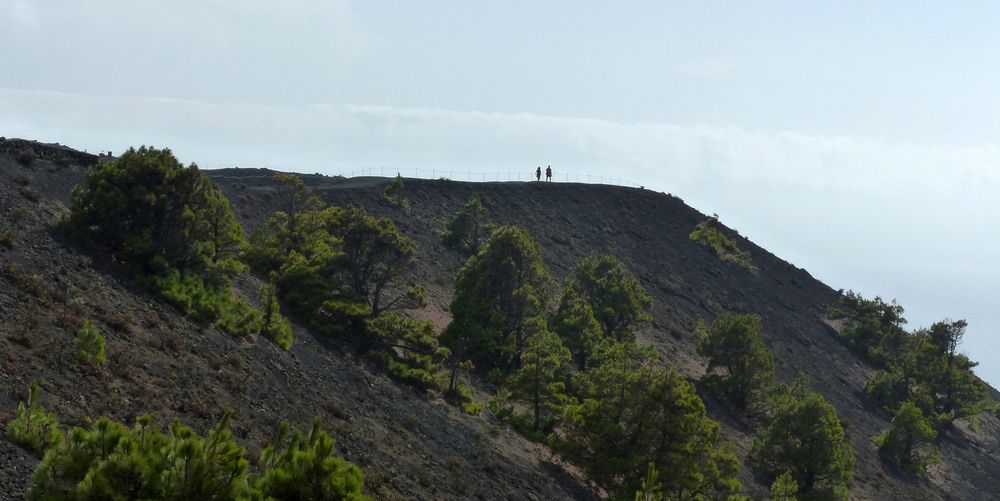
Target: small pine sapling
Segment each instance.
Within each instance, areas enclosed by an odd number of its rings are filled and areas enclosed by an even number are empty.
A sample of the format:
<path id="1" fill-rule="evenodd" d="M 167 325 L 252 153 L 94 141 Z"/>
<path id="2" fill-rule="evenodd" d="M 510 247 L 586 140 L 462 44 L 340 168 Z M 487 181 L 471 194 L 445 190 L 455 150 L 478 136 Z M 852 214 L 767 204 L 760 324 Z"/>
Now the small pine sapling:
<path id="1" fill-rule="evenodd" d="M 335 441 L 321 429 L 320 421 L 317 417 L 308 436 L 291 429 L 287 421 L 281 424 L 274 443 L 265 448 L 261 453 L 260 462 L 262 473 L 255 482 L 255 487 L 265 499 L 312 499 L 362 501 L 370 498 L 363 494 L 364 476 L 362 470 L 355 465 L 334 454 Z"/>
<path id="2" fill-rule="evenodd" d="M 290 322 L 280 312 L 280 306 L 278 298 L 278 290 L 275 282 L 277 274 L 272 272 L 268 283 L 261 287 L 261 294 L 264 303 L 262 325 L 262 333 L 269 339 L 283 349 L 287 350 L 291 347 L 293 336 Z"/>
<path id="3" fill-rule="evenodd" d="M 28 401 L 19 403 L 15 419 L 9 422 L 6 429 L 6 435 L 12 441 L 41 454 L 50 448 L 63 442 L 64 438 L 62 433 L 59 429 L 59 423 L 54 413 L 47 412 L 37 401 L 40 390 L 36 383 L 32 382 L 29 386 Z"/>
<path id="4" fill-rule="evenodd" d="M 107 358 L 105 352 L 105 347 L 106 343 L 105 339 L 101 334 L 98 328 L 89 321 L 85 321 L 78 333 L 76 339 L 77 356 L 79 360 L 93 367 L 98 368 L 102 367 L 106 362 Z"/>

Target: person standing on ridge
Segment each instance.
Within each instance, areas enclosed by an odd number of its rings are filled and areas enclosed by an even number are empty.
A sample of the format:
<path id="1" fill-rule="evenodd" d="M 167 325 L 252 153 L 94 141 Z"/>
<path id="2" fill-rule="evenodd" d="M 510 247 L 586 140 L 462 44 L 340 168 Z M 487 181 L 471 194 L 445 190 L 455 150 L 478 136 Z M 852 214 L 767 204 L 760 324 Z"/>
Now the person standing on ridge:
<path id="1" fill-rule="evenodd" d="M 547 181 L 551 181 L 552 179 L 552 170 L 550 165 L 548 165 L 546 171 L 546 179 Z"/>
<path id="2" fill-rule="evenodd" d="M 541 170 L 540 166 L 538 166 L 535 173 L 536 175 L 536 181 L 540 181 L 541 174 Z"/>

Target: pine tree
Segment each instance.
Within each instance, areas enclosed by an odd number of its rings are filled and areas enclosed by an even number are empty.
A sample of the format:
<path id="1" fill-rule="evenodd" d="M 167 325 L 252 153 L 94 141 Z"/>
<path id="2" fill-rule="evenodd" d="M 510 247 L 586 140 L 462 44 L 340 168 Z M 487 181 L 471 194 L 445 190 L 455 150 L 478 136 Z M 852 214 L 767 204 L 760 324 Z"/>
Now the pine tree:
<path id="1" fill-rule="evenodd" d="M 919 474 L 926 473 L 927 466 L 941 460 L 937 448 L 929 442 L 935 438 L 937 434 L 930 421 L 924 415 L 919 406 L 910 401 L 906 401 L 900 406 L 892 420 L 892 428 L 876 437 L 875 442 L 879 447 L 879 451 L 883 456 L 897 461 L 906 469 Z"/>
<path id="2" fill-rule="evenodd" d="M 606 489 L 614 496 L 630 496 L 638 490 L 651 462 L 669 483 L 664 488 L 665 498 L 674 499 L 724 498 L 740 493 L 742 487 L 736 477 L 740 463 L 721 437 L 719 424 L 708 417 L 703 403 L 692 385 L 675 372 L 651 367 L 649 354 L 612 341 L 601 358 L 601 363 L 581 376 L 581 399 L 567 406 L 554 446 L 562 455 L 582 468 L 588 477 Z"/>
<path id="3" fill-rule="evenodd" d="M 367 321 L 368 331 L 377 338 L 390 374 L 399 379 L 425 389 L 444 387 L 442 371 L 444 361 L 450 353 L 448 349 L 439 345 L 433 323 L 429 321 L 420 321 L 404 317 L 395 313 L 388 313 Z"/>
<path id="4" fill-rule="evenodd" d="M 300 177 L 294 174 L 277 174 L 274 179 L 278 185 L 277 195 L 280 209 L 273 215 L 271 224 L 275 230 L 275 236 L 282 243 L 278 247 L 284 249 L 285 254 L 295 251 L 301 251 L 306 239 L 306 232 L 302 219 L 304 214 L 313 211 L 320 211 L 325 207 L 325 203 L 308 187 Z"/>
<path id="5" fill-rule="evenodd" d="M 414 263 L 416 246 L 412 239 L 401 234 L 390 219 L 373 217 L 361 208 L 349 204 L 345 210 L 329 212 L 330 216 L 325 222 L 328 232 L 342 242 L 342 257 L 335 270 L 348 292 L 370 308 L 370 317 L 375 317 L 384 311 L 403 308 L 414 308 L 423 306 L 425 293 L 421 287 L 400 285 L 401 278 L 409 272 Z M 346 296 L 342 290 L 339 295 Z"/>
<path id="6" fill-rule="evenodd" d="M 478 253 L 482 242 L 486 235 L 486 226 L 485 222 L 486 210 L 479 197 L 471 197 L 462 208 L 448 223 L 443 235 L 443 242 L 448 246 L 470 255 Z"/>
<path id="7" fill-rule="evenodd" d="M 804 499 L 846 499 L 848 495 L 847 487 L 852 478 L 855 460 L 853 448 L 845 441 L 843 429 L 833 406 L 820 395 L 812 390 L 799 388 L 797 392 L 782 401 L 782 407 L 776 410 L 767 427 L 760 431 L 752 446 L 750 459 L 760 473 L 770 478 L 775 478 L 788 471 L 799 487 L 798 494 Z"/>
<path id="8" fill-rule="evenodd" d="M 957 351 L 968 324 L 963 320 L 953 321 L 946 320 L 932 325 L 927 335 L 927 348 L 920 366 L 927 384 L 927 393 L 933 397 L 933 408 L 935 419 L 939 426 L 946 426 L 957 419 L 978 414 L 984 410 L 989 401 L 984 383 L 971 371 L 977 364 Z"/>
<path id="9" fill-rule="evenodd" d="M 522 229 L 513 225 L 495 229 L 482 251 L 471 257 L 459 272 L 456 279 L 455 296 L 451 304 L 453 320 L 442 335 L 442 342 L 452 350 L 452 362 L 453 374 L 460 363 L 470 358 L 481 371 L 497 368 L 508 372 L 516 368 L 527 339 L 528 320 L 543 314 L 547 303 L 546 292 L 550 274 L 542 263 L 539 245 Z"/>
<path id="10" fill-rule="evenodd" d="M 197 321 L 215 322 L 227 307 L 232 315 L 231 278 L 245 268 L 238 256 L 244 245 L 242 228 L 236 221 L 229 203 L 218 186 L 213 183 L 193 164 L 188 167 L 182 166 L 168 149 L 143 148 L 129 150 L 113 161 L 95 167 L 88 171 L 85 184 L 73 190 L 69 215 L 62 227 L 69 235 L 96 251 L 108 256 L 141 285 L 157 293 Z M 240 324 L 229 317 L 225 324 Z"/>
<path id="11" fill-rule="evenodd" d="M 752 399 L 761 390 L 774 381 L 773 361 L 770 353 L 760 337 L 762 322 L 758 315 L 729 314 L 718 318 L 700 341 L 697 348 L 700 355 L 710 357 L 707 372 L 703 379 L 712 390 L 738 410 L 745 410 Z M 720 374 L 714 371 L 721 368 L 726 371 Z"/>
<path id="12" fill-rule="evenodd" d="M 650 308 L 652 304 L 652 298 L 645 290 L 639 281 L 619 259 L 608 255 L 596 255 L 582 259 L 576 268 L 567 289 L 574 289 L 587 300 L 606 337 L 610 337 L 618 341 L 629 342 L 634 340 L 635 332 L 651 322 Z"/>
<path id="13" fill-rule="evenodd" d="M 566 289 L 561 299 L 557 310 L 552 321 L 552 330 L 558 334 L 572 354 L 574 362 L 579 370 L 588 369 L 590 360 L 601 342 L 605 337 L 603 329 L 598 321 L 588 300 L 575 287 Z"/>
<path id="14" fill-rule="evenodd" d="M 566 380 L 571 357 L 569 350 L 563 345 L 558 335 L 548 330 L 543 318 L 537 317 L 528 321 L 529 336 L 527 345 L 520 357 L 520 368 L 512 377 L 510 383 L 513 396 L 528 403 L 532 413 L 532 431 L 538 432 L 548 428 L 554 421 L 566 399 Z"/>
<path id="15" fill-rule="evenodd" d="M 85 243 L 111 255 L 136 276 L 165 275 L 175 269 L 181 277 L 192 275 L 213 277 L 211 283 L 224 283 L 230 275 L 242 269 L 237 257 L 242 241 L 242 229 L 237 223 L 227 200 L 216 185 L 200 172 L 196 165 L 183 167 L 168 149 L 143 148 L 128 150 L 117 159 L 88 171 L 86 184 L 74 190 L 65 229 Z"/>

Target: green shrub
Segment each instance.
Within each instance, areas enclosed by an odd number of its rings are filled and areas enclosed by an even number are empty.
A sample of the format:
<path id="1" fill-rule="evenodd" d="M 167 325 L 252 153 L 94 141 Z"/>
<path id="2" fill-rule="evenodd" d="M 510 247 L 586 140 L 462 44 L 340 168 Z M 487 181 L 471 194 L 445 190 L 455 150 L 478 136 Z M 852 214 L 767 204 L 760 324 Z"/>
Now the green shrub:
<path id="1" fill-rule="evenodd" d="M 289 440 L 289 422 L 282 423 L 274 443 L 262 451 L 260 462 L 263 472 L 253 484 L 266 499 L 296 499 L 360 501 L 369 499 L 363 494 L 364 476 L 360 468 L 333 454 L 335 443 L 320 427 L 320 420 L 316 417 L 311 433 L 307 436 L 294 429 Z"/>
<path id="2" fill-rule="evenodd" d="M 177 270 L 169 269 L 162 274 L 155 275 L 139 280 L 140 283 L 158 292 L 160 296 L 190 318 L 198 322 L 209 322 L 219 319 L 224 307 L 231 302 L 231 294 L 228 286 L 220 286 L 208 283 L 201 276 L 193 275 L 182 276 Z"/>
<path id="3" fill-rule="evenodd" d="M 842 319 L 846 317 L 845 313 L 839 309 L 831 306 L 827 309 L 826 314 L 826 319 L 831 320 L 837 320 Z"/>
<path id="4" fill-rule="evenodd" d="M 101 499 L 229 499 L 246 498 L 252 493 L 248 486 L 248 462 L 244 457 L 244 450 L 235 443 L 227 425 L 231 415 L 228 411 L 217 425 L 203 438 L 188 427 L 174 420 L 166 434 L 152 428 L 150 416 L 141 416 L 133 429 L 103 417 L 97 420 L 90 429 L 74 428 L 62 445 L 49 451 L 34 473 L 27 499 L 32 500 L 67 499 L 72 500 Z"/>
<path id="5" fill-rule="evenodd" d="M 718 227 L 718 223 L 715 218 L 711 218 L 699 224 L 689 237 L 694 242 L 711 249 L 724 261 L 736 264 L 750 271 L 757 271 L 756 267 L 749 252 L 739 249 L 735 241 L 727 237 Z"/>
<path id="6" fill-rule="evenodd" d="M 40 391 L 37 385 L 33 382 L 29 386 L 28 401 L 19 403 L 15 419 L 8 423 L 6 429 L 6 435 L 13 442 L 39 453 L 44 453 L 47 449 L 59 445 L 63 440 L 63 436 L 59 428 L 57 417 L 52 413 L 46 411 L 37 401 Z"/>
<path id="7" fill-rule="evenodd" d="M 107 359 L 105 352 L 106 341 L 97 328 L 90 321 L 85 321 L 78 333 L 76 339 L 77 357 L 82 361 L 93 366 L 98 367 L 103 366 Z"/>
<path id="8" fill-rule="evenodd" d="M 771 501 L 797 501 L 796 495 L 798 491 L 798 485 L 788 470 L 777 477 L 770 487 L 770 497 Z"/>
<path id="9" fill-rule="evenodd" d="M 27 500 L 156 499 L 231 499 L 252 500 L 277 499 L 367 500 L 362 493 L 363 474 L 358 467 L 333 454 L 334 441 L 319 427 L 318 417 L 310 435 L 306 437 L 296 431 L 286 447 L 289 425 L 284 423 L 276 441 L 261 453 L 260 475 L 250 475 L 244 449 L 237 445 L 229 429 L 231 410 L 203 437 L 176 420 L 169 425 L 165 434 L 152 426 L 151 416 L 139 416 L 133 429 L 104 417 L 97 419 L 89 429 L 75 427 L 63 441 L 53 417 L 38 408 L 34 400 L 37 388 L 33 387 L 28 407 L 37 415 L 33 427 L 44 423 L 52 438 L 37 441 L 49 448 L 32 475 Z M 23 435 L 24 418 L 20 416 L 12 424 Z"/>
<path id="10" fill-rule="evenodd" d="M 251 338 L 261 333 L 263 328 L 263 320 L 264 316 L 262 312 L 252 307 L 244 300 L 240 298 L 228 298 L 229 300 L 224 303 L 216 321 L 216 325 L 228 332 L 232 334 Z"/>

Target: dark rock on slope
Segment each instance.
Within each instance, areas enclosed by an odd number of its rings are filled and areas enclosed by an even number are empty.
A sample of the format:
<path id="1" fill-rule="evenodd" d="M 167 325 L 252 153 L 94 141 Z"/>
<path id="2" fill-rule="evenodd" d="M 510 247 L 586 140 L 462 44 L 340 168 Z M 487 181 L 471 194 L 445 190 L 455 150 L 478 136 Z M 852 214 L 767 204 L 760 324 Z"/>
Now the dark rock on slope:
<path id="1" fill-rule="evenodd" d="M 292 351 L 283 353 L 262 339 L 252 344 L 190 322 L 60 238 L 51 226 L 65 213 L 71 187 L 82 180 L 83 167 L 42 160 L 28 168 L 17 164 L 13 155 L 0 155 L 0 221 L 14 233 L 14 249 L 0 248 L 0 389 L 0 416 L 11 413 L 30 379 L 41 382 L 44 403 L 67 423 L 80 424 L 89 416 L 106 414 L 131 422 L 136 415 L 150 411 L 161 423 L 176 417 L 203 430 L 229 405 L 235 409 L 234 434 L 254 455 L 284 417 L 301 427 L 318 414 L 338 441 L 339 452 L 366 469 L 368 489 L 379 499 L 555 499 L 592 497 L 573 468 L 562 464 L 543 447 L 524 440 L 488 416 L 466 416 L 435 397 L 392 383 L 381 371 L 338 346 L 335 340 L 315 338 L 298 327 Z M 464 260 L 440 244 L 440 234 L 450 216 L 473 194 L 482 197 L 493 222 L 521 224 L 542 244 L 545 262 L 560 281 L 581 257 L 605 251 L 624 260 L 655 298 L 654 324 L 641 338 L 657 347 L 664 361 L 694 380 L 705 370 L 690 334 L 698 318 L 732 311 L 758 313 L 764 317 L 765 339 L 774 354 L 780 379 L 789 380 L 801 371 L 811 376 L 814 386 L 836 406 L 859 460 L 852 492 L 856 499 L 987 499 L 1000 489 L 997 436 L 1000 422 L 984 414 L 978 433 L 962 426 L 942 439 L 942 461 L 927 479 L 914 478 L 881 464 L 869 438 L 888 426 L 888 418 L 870 404 L 862 388 L 875 371 L 840 346 L 834 330 L 822 320 L 825 309 L 836 301 L 836 291 L 732 232 L 741 247 L 750 251 L 759 271 L 751 272 L 722 261 L 687 237 L 705 217 L 675 197 L 643 190 L 591 185 L 542 183 L 471 183 L 407 180 L 400 195 L 411 200 L 410 213 L 389 206 L 380 197 L 388 179 L 304 176 L 330 203 L 353 203 L 391 218 L 418 243 L 419 261 L 411 279 L 428 287 L 430 305 L 413 314 L 446 326 L 453 278 Z M 253 169 L 231 169 L 208 172 L 224 189 L 247 228 L 263 222 L 275 208 L 273 172 Z M 106 332 L 110 362 L 104 374 L 86 370 L 72 358 L 74 328 L 84 319 L 92 319 Z M 13 497 L 25 486 L 32 464 L 29 455 L 0 439 L 0 487 Z M 753 429 L 707 401 L 742 458 L 749 447 Z M 752 496 L 761 498 L 766 491 L 745 467 L 740 476 Z M 259 281 L 245 276 L 237 284 L 240 293 L 253 298 Z"/>

